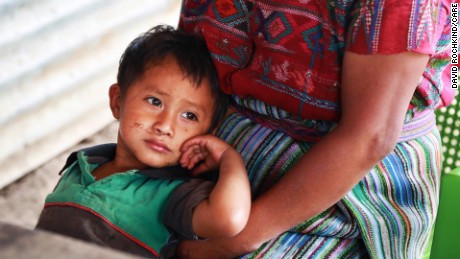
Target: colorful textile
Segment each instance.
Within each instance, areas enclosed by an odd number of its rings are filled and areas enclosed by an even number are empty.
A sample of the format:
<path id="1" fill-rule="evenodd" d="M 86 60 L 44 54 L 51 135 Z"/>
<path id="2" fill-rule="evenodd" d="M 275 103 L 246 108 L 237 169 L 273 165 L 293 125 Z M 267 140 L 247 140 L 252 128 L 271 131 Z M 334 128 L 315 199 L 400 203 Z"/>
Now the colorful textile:
<path id="1" fill-rule="evenodd" d="M 429 62 L 408 109 L 410 114 L 428 108 L 432 110 L 450 103 L 453 98 L 453 91 L 450 87 L 450 70 L 448 66 L 450 58 L 450 20 L 448 16 L 451 0 L 430 0 L 418 1 L 382 0 L 344 1 L 339 0 L 309 1 L 292 1 L 206 0 L 200 1 L 184 0 L 179 26 L 188 31 L 197 31 L 205 37 L 218 71 L 222 87 L 225 92 L 245 98 L 252 97 L 281 108 L 296 116 L 308 119 L 338 121 L 340 117 L 340 86 L 341 64 L 345 49 L 358 53 L 389 54 L 410 51 L 430 54 Z"/>
<path id="2" fill-rule="evenodd" d="M 247 258 L 358 258 L 367 254 L 374 258 L 420 258 L 436 214 L 439 188 L 439 172 L 441 159 L 439 134 L 433 122 L 434 116 L 427 115 L 406 123 L 403 137 L 392 152 L 373 168 L 365 178 L 336 205 L 273 239 L 262 246 L 256 252 L 243 256 Z M 266 127 L 236 111 L 228 115 L 216 134 L 233 145 L 243 156 L 248 172 L 254 197 L 258 196 L 282 177 L 315 143 L 297 140 L 279 130 Z M 284 116 L 289 113 L 255 100 L 243 102 L 240 99 L 239 104 L 246 103 L 245 109 L 254 113 L 252 117 L 273 115 Z M 327 131 L 325 122 L 322 129 Z M 333 130 L 334 125 L 330 125 L 329 130 Z M 425 125 L 431 125 L 428 131 Z"/>

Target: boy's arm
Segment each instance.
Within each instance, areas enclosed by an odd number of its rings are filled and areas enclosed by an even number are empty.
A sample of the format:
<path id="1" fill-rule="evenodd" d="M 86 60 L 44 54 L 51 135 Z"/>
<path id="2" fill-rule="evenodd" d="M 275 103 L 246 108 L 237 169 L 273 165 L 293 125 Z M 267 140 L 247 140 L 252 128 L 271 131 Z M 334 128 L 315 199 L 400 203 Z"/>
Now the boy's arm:
<path id="1" fill-rule="evenodd" d="M 240 232 L 246 225 L 249 215 L 251 203 L 251 199 L 250 188 L 246 170 L 241 156 L 228 144 L 216 137 L 209 135 L 193 138 L 185 143 L 182 149 L 184 152 L 181 158 L 181 165 L 190 169 L 195 167 L 194 173 L 198 174 L 202 172 L 214 169 L 219 169 L 219 178 L 208 198 L 203 200 L 193 211 L 192 220 L 193 229 L 196 235 L 205 238 L 223 237 L 233 236 Z"/>

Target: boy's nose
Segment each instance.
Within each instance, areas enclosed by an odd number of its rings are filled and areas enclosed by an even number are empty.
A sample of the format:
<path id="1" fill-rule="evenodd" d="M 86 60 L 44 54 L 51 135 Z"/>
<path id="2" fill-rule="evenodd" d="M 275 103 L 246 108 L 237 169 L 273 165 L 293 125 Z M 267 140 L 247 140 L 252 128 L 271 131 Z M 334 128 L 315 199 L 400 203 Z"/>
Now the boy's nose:
<path id="1" fill-rule="evenodd" d="M 174 130 L 174 119 L 172 115 L 165 113 L 164 113 L 159 116 L 158 115 L 158 119 L 154 124 L 154 132 L 156 135 L 160 135 L 173 136 Z"/>

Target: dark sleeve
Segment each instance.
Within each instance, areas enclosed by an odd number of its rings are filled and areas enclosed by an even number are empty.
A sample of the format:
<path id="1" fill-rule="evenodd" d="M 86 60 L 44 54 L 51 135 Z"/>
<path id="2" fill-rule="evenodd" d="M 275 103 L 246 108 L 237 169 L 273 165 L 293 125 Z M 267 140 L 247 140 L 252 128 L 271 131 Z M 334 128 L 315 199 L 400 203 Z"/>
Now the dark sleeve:
<path id="1" fill-rule="evenodd" d="M 180 238 L 187 239 L 198 239 L 197 235 L 193 232 L 192 221 L 192 214 L 194 209 L 200 202 L 209 197 L 210 193 L 214 186 L 214 183 L 200 179 L 193 179 L 180 185 L 173 193 L 170 198 L 166 207 L 166 210 L 164 218 L 164 224 L 171 230 L 178 234 Z"/>

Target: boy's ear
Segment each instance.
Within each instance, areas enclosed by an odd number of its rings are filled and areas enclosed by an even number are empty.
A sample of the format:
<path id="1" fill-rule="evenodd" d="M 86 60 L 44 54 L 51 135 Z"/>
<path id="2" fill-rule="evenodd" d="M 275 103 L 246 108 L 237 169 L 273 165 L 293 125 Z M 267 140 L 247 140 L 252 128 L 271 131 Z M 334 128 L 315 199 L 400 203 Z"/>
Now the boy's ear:
<path id="1" fill-rule="evenodd" d="M 120 88 L 118 84 L 112 84 L 109 89 L 109 94 L 110 108 L 114 117 L 114 118 L 118 120 L 120 117 L 120 112 L 121 96 L 121 92 Z"/>

